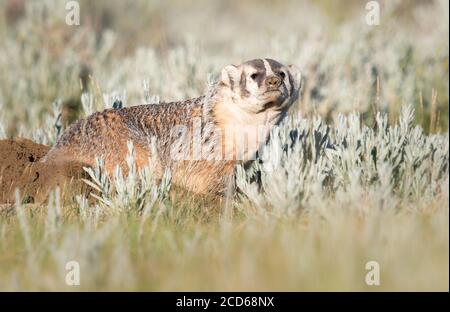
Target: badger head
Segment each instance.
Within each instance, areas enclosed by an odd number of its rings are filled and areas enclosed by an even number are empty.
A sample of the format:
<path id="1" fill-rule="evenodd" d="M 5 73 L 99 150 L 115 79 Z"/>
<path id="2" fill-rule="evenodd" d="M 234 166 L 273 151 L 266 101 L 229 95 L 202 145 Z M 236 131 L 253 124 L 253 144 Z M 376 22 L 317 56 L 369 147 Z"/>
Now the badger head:
<path id="1" fill-rule="evenodd" d="M 272 59 L 255 59 L 243 63 L 237 66 L 233 65 L 228 65 L 222 69 L 219 81 L 219 87 L 224 94 L 233 100 L 231 105 L 237 105 L 240 110 L 250 113 L 258 113 L 270 111 L 282 111 L 286 109 L 296 101 L 299 93 L 301 78 L 301 74 L 297 67 L 293 65 L 286 66 Z"/>

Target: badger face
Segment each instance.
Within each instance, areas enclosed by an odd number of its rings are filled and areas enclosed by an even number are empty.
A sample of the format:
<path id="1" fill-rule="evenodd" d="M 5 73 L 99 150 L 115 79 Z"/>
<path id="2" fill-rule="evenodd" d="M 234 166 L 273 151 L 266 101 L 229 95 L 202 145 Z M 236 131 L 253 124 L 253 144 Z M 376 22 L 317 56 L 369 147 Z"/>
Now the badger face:
<path id="1" fill-rule="evenodd" d="M 231 65 L 225 67 L 221 72 L 220 85 L 225 88 L 233 100 L 233 103 L 241 109 L 251 113 L 255 113 L 264 112 L 269 110 L 278 111 L 282 111 L 291 105 L 298 97 L 300 85 L 301 77 L 300 71 L 293 65 L 285 66 L 275 60 L 269 59 L 254 59 L 241 64 L 237 66 Z"/>

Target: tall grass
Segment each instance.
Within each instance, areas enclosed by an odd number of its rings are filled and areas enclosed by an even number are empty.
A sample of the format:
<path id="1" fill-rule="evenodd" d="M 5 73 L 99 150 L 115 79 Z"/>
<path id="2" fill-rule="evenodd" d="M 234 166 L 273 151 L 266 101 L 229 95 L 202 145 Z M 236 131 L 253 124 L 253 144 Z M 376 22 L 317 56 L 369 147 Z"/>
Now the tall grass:
<path id="1" fill-rule="evenodd" d="M 74 200 L 61 204 L 58 190 L 51 194 L 47 207 L 19 204 L 12 215 L 5 206 L 0 221 L 1 289 L 68 290 L 371 290 L 448 290 L 448 229 L 449 171 L 448 134 L 426 135 L 419 126 L 413 126 L 413 109 L 404 106 L 399 122 L 392 126 L 387 125 L 387 116 L 378 114 L 376 127 L 370 128 L 361 124 L 358 114 L 340 117 L 335 125 L 327 125 L 317 116 L 309 121 L 299 116 L 289 118 L 281 127 L 273 130 L 269 144 L 261 150 L 260 159 L 248 169 L 237 168 L 238 193 L 227 206 L 223 200 L 200 198 L 175 189 L 170 192 L 170 175 L 158 183 L 152 179 L 150 167 L 138 173 L 134 168 L 132 144 L 127 159 L 129 174 L 125 175 L 118 169 L 112 177 L 105 176 L 100 160 L 96 169 L 88 169 L 94 200 L 73 193 Z M 377 261 L 381 268 L 381 286 L 372 287 L 365 284 L 365 264 L 369 261 Z M 81 270 L 81 286 L 65 285 L 65 263 L 78 260 Z"/>

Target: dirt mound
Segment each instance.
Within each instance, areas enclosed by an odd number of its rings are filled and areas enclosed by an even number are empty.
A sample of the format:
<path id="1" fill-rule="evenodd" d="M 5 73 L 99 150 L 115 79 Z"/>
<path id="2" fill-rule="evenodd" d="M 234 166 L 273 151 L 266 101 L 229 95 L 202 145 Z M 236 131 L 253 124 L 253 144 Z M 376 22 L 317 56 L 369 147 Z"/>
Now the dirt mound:
<path id="1" fill-rule="evenodd" d="M 19 187 L 22 201 L 27 203 L 32 202 L 40 203 L 47 199 L 49 191 L 59 185 L 64 190 L 70 185 L 76 185 L 80 187 L 79 178 L 85 175 L 81 164 L 64 162 L 48 164 L 38 161 L 49 151 L 50 147 L 36 143 L 27 139 L 10 139 L 8 140 L 0 140 L 0 203 L 13 203 L 15 200 L 15 189 Z M 76 180 L 79 183 L 71 183 Z"/>
<path id="2" fill-rule="evenodd" d="M 26 183 L 21 178 L 24 172 L 43 157 L 48 152 L 50 148 L 47 146 L 35 143 L 30 140 L 24 139 L 0 140 L 0 203 L 10 202 L 14 200 L 14 191 L 16 187 L 23 189 Z"/>

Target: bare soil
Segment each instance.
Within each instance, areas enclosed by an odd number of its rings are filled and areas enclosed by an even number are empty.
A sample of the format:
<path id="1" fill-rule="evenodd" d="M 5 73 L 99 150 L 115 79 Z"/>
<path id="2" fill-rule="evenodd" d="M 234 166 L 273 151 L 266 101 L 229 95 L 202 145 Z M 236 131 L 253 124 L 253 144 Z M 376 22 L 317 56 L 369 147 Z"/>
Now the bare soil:
<path id="1" fill-rule="evenodd" d="M 48 164 L 40 161 L 51 148 L 45 145 L 39 144 L 27 139 L 18 138 L 14 139 L 0 140 L 0 204 L 6 204 L 15 202 L 15 190 L 20 189 L 20 200 L 25 203 L 39 203 L 43 202 L 47 199 L 49 191 L 59 185 L 64 192 L 70 184 L 80 186 L 80 183 L 71 183 L 75 181 L 79 182 L 79 178 L 84 176 L 82 166 L 75 163 L 68 163 Z"/>

